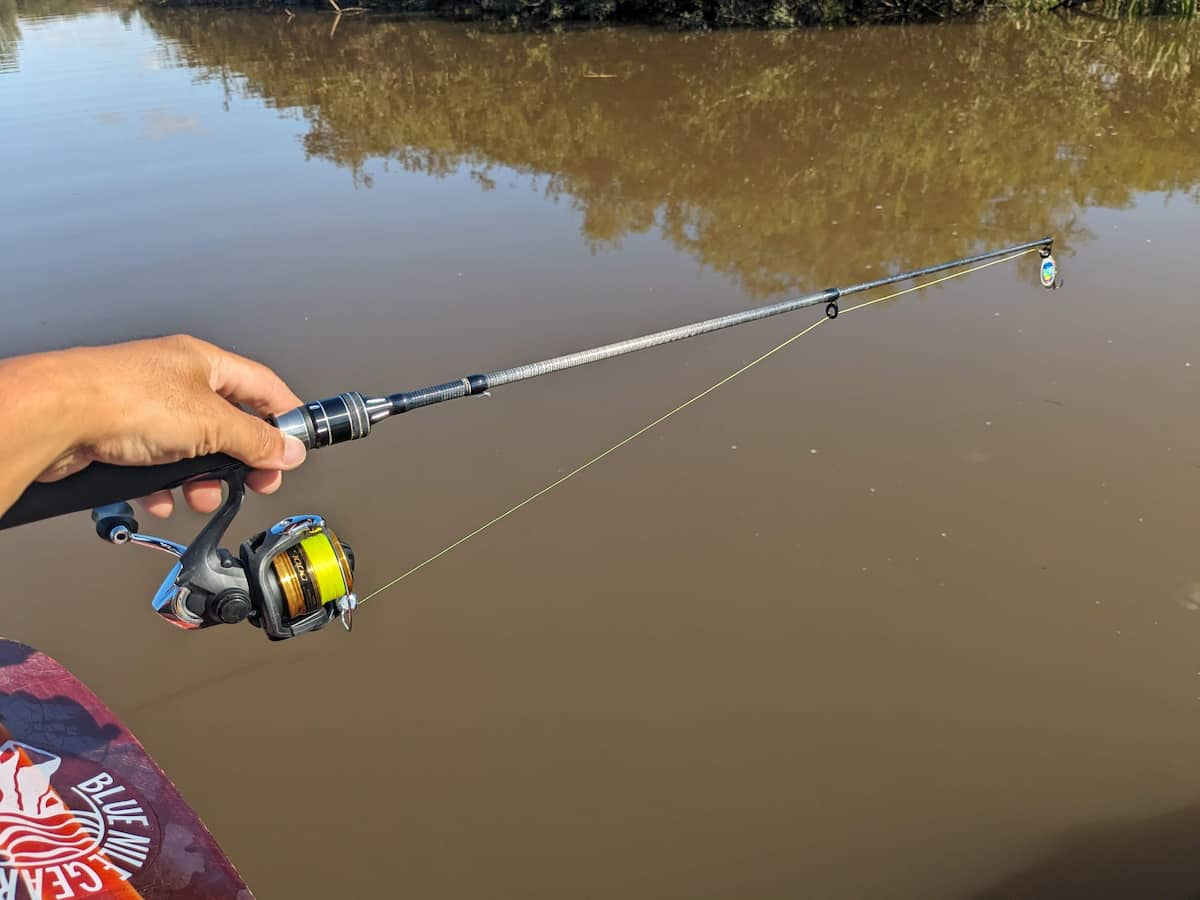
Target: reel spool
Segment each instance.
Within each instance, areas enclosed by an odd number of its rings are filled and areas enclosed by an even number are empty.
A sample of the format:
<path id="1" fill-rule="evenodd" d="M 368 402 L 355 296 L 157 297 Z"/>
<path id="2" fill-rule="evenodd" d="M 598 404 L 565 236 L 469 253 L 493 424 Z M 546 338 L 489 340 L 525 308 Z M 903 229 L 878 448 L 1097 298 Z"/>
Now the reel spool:
<path id="1" fill-rule="evenodd" d="M 130 505 L 118 502 L 92 511 L 98 535 L 110 543 L 147 546 L 170 554 L 178 560 L 154 596 L 153 609 L 175 626 L 190 630 L 245 621 L 262 629 L 270 640 L 283 640 L 320 629 L 339 616 L 349 632 L 357 599 L 353 591 L 354 554 L 317 515 L 305 515 L 286 518 L 242 543 L 237 556 L 218 545 L 240 508 L 245 494 L 243 473 L 237 470 L 225 478 L 229 488 L 226 500 L 189 546 L 140 533 Z"/>
<path id="2" fill-rule="evenodd" d="M 241 545 L 241 560 L 257 589 L 260 601 L 250 622 L 263 628 L 272 639 L 280 639 L 318 629 L 340 614 L 347 631 L 351 628 L 356 599 L 353 591 L 354 554 L 351 548 L 340 541 L 319 516 L 299 516 L 285 519 Z"/>

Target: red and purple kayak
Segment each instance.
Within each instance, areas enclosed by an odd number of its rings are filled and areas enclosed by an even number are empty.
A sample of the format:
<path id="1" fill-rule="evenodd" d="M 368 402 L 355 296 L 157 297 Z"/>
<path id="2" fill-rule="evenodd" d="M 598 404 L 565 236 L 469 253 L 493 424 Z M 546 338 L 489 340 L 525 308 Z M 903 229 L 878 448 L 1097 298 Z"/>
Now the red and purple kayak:
<path id="1" fill-rule="evenodd" d="M 199 900 L 203 898 L 254 899 L 252 894 L 198 817 L 138 741 L 88 688 L 50 657 L 20 643 L 0 640 L 0 900 L 67 900 L 71 898 L 121 898 L 125 900 Z"/>

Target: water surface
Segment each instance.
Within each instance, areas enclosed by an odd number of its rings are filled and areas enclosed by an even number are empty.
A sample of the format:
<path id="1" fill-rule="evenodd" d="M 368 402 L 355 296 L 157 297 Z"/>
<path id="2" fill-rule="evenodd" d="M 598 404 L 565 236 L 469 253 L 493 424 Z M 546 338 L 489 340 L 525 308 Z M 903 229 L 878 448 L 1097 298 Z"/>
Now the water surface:
<path id="1" fill-rule="evenodd" d="M 1042 292 L 1032 260 L 996 268 L 830 324 L 368 605 L 353 636 L 331 631 L 275 647 L 250 628 L 176 634 L 148 612 L 163 567 L 154 556 L 100 545 L 83 515 L 3 534 L 7 634 L 54 654 L 106 698 L 166 767 L 262 897 L 583 898 L 1183 898 L 1200 889 L 1200 564 L 1195 541 L 1200 469 L 1197 224 L 1200 193 L 1200 38 L 1191 24 L 1052 18 L 898 29 L 686 35 L 635 29 L 517 36 L 451 24 L 0 0 L 1 354 L 187 330 L 271 363 L 305 396 L 409 389 L 1052 232 L 1066 287 Z M 356 548 L 364 590 L 384 582 L 801 328 L 805 312 L 419 413 L 381 428 L 370 441 L 315 455 L 278 496 L 248 502 L 236 540 L 288 513 L 322 512 Z M 200 520 L 182 515 L 164 528 L 186 541 Z"/>

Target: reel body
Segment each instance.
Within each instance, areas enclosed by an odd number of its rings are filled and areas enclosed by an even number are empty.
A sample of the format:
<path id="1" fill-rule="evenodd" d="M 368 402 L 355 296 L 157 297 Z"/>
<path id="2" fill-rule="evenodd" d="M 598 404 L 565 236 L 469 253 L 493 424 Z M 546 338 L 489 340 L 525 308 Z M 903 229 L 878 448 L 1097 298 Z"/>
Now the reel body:
<path id="1" fill-rule="evenodd" d="M 190 630 L 245 621 L 262 629 L 270 640 L 283 640 L 318 630 L 339 616 L 349 631 L 357 601 L 353 588 L 354 553 L 349 546 L 341 542 L 320 516 L 305 515 L 286 518 L 241 544 L 236 556 L 219 543 L 239 510 L 245 495 L 243 474 L 236 471 L 225 479 L 230 490 L 223 504 L 188 547 L 140 533 L 130 505 L 120 502 L 92 510 L 98 535 L 110 543 L 145 545 L 178 558 L 151 602 L 155 611 L 176 626 Z"/>

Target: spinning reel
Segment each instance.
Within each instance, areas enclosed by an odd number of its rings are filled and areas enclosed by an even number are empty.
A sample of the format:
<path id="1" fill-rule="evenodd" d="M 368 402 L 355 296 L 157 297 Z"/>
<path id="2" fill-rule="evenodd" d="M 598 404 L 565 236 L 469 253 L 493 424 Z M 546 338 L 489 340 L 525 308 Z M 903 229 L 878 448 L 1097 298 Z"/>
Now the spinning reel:
<path id="1" fill-rule="evenodd" d="M 339 541 L 320 516 L 306 515 L 286 518 L 241 544 L 237 556 L 218 545 L 241 506 L 245 496 L 244 471 L 239 469 L 221 476 L 228 485 L 228 497 L 189 546 L 140 533 L 131 506 L 119 502 L 92 510 L 98 536 L 111 543 L 141 545 L 165 552 L 178 559 L 153 599 L 153 609 L 175 626 L 189 630 L 247 621 L 263 630 L 269 639 L 279 641 L 318 630 L 338 617 L 349 632 L 357 599 L 353 591 L 354 554 L 349 546 Z"/>

